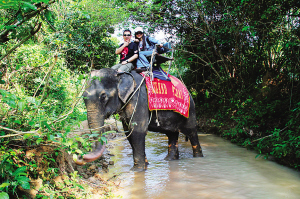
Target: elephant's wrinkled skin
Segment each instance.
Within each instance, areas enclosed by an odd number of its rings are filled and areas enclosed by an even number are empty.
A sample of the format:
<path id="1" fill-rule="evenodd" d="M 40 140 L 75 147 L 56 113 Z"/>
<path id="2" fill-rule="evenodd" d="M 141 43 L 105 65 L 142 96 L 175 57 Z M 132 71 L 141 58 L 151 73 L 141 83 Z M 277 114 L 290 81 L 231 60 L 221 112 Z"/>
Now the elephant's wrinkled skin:
<path id="1" fill-rule="evenodd" d="M 142 83 L 140 90 L 135 93 L 124 109 L 120 111 L 122 107 L 129 98 L 135 89 L 137 89 L 141 82 L 143 77 L 134 71 L 131 72 L 132 75 L 126 74 L 117 74 L 117 72 L 111 69 L 105 68 L 98 71 L 93 71 L 91 75 L 92 79 L 84 94 L 86 107 L 87 107 L 88 120 L 90 128 L 94 129 L 104 125 L 104 120 L 114 113 L 119 113 L 123 124 L 124 130 L 128 132 L 127 137 L 132 130 L 132 134 L 127 138 L 131 145 L 133 151 L 134 167 L 135 170 L 142 170 L 146 169 L 147 163 L 145 152 L 145 137 L 148 130 L 158 132 L 164 133 L 168 136 L 169 140 L 168 154 L 166 159 L 170 160 L 179 159 L 178 144 L 178 136 L 180 132 L 186 135 L 190 140 L 192 147 L 194 157 L 203 157 L 202 150 L 198 138 L 196 130 L 196 123 L 195 104 L 190 96 L 190 107 L 189 118 L 186 118 L 179 114 L 172 111 L 157 111 L 157 116 L 154 110 L 150 123 L 148 126 L 150 115 L 148 105 L 147 92 L 145 82 Z M 83 157 L 84 161 L 89 162 L 94 160 L 100 157 L 104 147 L 99 144 L 91 154 L 88 154 Z M 128 126 L 132 115 L 133 113 L 131 124 L 133 125 Z M 158 114 L 159 127 L 156 122 L 156 120 Z M 135 113 L 134 111 L 136 105 Z"/>

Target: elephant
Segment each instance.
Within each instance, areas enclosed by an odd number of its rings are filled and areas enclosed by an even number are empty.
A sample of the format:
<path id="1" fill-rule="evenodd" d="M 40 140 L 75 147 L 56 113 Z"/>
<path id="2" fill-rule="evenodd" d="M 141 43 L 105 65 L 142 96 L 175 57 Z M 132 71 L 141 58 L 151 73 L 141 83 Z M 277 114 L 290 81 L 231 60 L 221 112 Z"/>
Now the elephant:
<path id="1" fill-rule="evenodd" d="M 91 78 L 83 95 L 87 111 L 88 124 L 91 129 L 96 129 L 104 125 L 104 120 L 108 118 L 112 115 L 118 113 L 122 122 L 125 133 L 133 151 L 133 159 L 134 163 L 133 170 L 146 170 L 148 163 L 145 152 L 145 138 L 148 130 L 166 134 L 168 138 L 168 154 L 165 159 L 168 160 L 174 160 L 179 159 L 178 142 L 179 132 L 185 134 L 189 139 L 191 143 L 193 152 L 193 157 L 203 157 L 202 149 L 199 142 L 196 126 L 196 115 L 194 102 L 190 94 L 190 102 L 189 117 L 187 118 L 171 110 L 159 110 L 155 111 L 151 114 L 148 107 L 148 102 L 147 89 L 143 77 L 134 70 L 129 73 L 121 73 L 109 68 L 103 68 L 91 72 Z M 90 162 L 97 159 L 102 155 L 105 146 L 98 142 L 94 150 L 76 161 L 77 164 L 82 164 L 82 162 Z M 157 123 L 158 119 L 159 125 Z"/>

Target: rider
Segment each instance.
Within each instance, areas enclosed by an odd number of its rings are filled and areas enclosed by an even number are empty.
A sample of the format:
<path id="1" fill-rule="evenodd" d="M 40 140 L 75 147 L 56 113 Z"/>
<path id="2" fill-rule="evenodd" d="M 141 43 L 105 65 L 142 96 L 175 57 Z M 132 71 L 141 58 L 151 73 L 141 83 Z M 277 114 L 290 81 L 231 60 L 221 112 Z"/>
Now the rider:
<path id="1" fill-rule="evenodd" d="M 144 35 L 143 29 L 141 27 L 137 27 L 135 30 L 135 43 L 138 43 L 139 51 L 139 57 L 137 60 L 137 70 L 147 70 L 150 66 L 150 64 L 146 57 L 147 55 L 151 55 L 153 52 L 154 47 L 155 49 L 155 44 L 158 44 L 160 48 L 160 51 L 158 51 L 160 54 L 168 52 L 170 48 L 170 44 L 168 43 L 167 43 L 163 45 L 160 41 L 155 39 L 156 38 L 149 37 Z"/>
<path id="2" fill-rule="evenodd" d="M 131 31 L 127 29 L 123 31 L 123 37 L 124 41 L 115 52 L 116 54 L 120 54 L 120 60 L 119 64 L 112 66 L 112 70 L 113 68 L 119 72 L 125 71 L 123 72 L 129 72 L 134 68 L 136 64 L 136 60 L 138 57 L 138 44 L 134 42 L 131 42 L 131 38 L 132 36 Z"/>

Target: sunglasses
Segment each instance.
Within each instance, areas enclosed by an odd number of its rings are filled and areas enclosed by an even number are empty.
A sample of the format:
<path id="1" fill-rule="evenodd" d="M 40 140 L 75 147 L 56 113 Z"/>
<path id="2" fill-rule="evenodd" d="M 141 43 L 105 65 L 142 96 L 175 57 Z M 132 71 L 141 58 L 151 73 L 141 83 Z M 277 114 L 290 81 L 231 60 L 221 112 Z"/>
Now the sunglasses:
<path id="1" fill-rule="evenodd" d="M 122 36 L 131 36 L 131 34 L 125 34 Z"/>
<path id="2" fill-rule="evenodd" d="M 138 35 L 139 34 L 143 34 L 143 32 L 137 32 L 134 34 Z"/>

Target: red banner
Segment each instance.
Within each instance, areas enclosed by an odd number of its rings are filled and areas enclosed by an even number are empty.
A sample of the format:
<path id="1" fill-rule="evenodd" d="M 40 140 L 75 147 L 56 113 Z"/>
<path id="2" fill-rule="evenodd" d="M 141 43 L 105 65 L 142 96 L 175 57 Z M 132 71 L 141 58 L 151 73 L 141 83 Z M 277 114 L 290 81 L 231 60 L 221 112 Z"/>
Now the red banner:
<path id="1" fill-rule="evenodd" d="M 148 101 L 149 109 L 150 111 L 155 110 L 172 110 L 179 113 L 188 119 L 189 115 L 189 111 L 190 103 L 189 93 L 185 86 L 182 83 L 182 82 L 175 77 L 170 75 L 167 76 L 172 80 L 170 81 L 166 81 L 155 78 L 152 82 L 149 76 L 145 77 L 148 94 Z M 141 75 L 145 76 L 142 72 Z"/>

